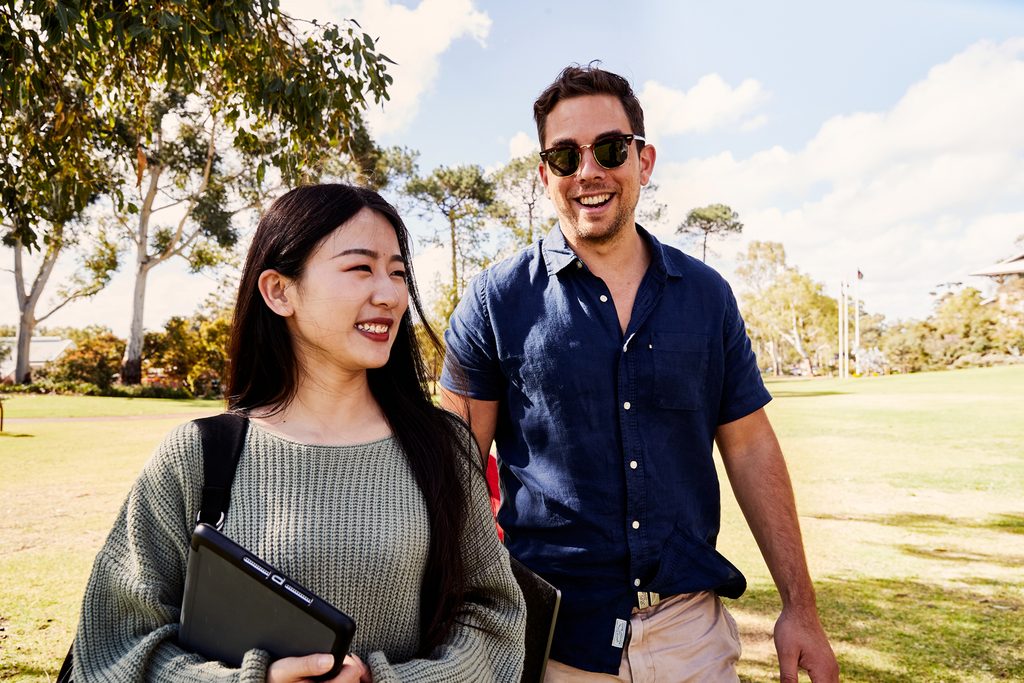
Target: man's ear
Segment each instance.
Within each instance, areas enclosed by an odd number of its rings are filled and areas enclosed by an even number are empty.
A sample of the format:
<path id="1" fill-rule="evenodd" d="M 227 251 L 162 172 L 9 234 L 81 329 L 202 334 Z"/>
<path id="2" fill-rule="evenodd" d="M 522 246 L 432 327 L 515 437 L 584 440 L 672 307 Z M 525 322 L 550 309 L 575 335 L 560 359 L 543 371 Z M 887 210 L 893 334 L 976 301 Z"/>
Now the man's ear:
<path id="1" fill-rule="evenodd" d="M 640 151 L 639 157 L 641 174 L 640 177 L 641 185 L 646 186 L 650 180 L 654 168 L 656 157 L 656 151 L 653 145 L 645 144 Z"/>
<path id="2" fill-rule="evenodd" d="M 545 162 L 541 161 L 538 167 L 538 172 L 540 176 L 542 183 L 547 191 L 548 186 L 548 182 L 547 169 Z"/>
<path id="3" fill-rule="evenodd" d="M 261 295 L 268 308 L 282 317 L 288 317 L 294 314 L 294 307 L 289 298 L 289 289 L 293 281 L 272 268 L 261 272 L 258 281 L 258 287 Z"/>

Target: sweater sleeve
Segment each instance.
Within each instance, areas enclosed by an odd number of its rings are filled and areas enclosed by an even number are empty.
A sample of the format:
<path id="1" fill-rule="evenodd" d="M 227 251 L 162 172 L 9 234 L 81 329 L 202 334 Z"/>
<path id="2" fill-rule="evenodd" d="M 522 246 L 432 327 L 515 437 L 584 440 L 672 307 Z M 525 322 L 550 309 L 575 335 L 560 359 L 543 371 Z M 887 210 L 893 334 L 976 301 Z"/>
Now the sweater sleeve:
<path id="1" fill-rule="evenodd" d="M 526 615 L 525 601 L 511 569 L 508 552 L 498 540 L 483 473 L 472 465 L 467 465 L 467 517 L 462 539 L 466 572 L 466 600 L 446 640 L 433 651 L 429 659 L 415 659 L 399 664 L 390 664 L 382 652 L 372 652 L 366 661 L 372 671 L 374 683 L 405 682 L 482 682 L 489 681 L 516 683 L 520 680 L 525 652 L 524 647 Z"/>
<path id="2" fill-rule="evenodd" d="M 176 643 L 190 539 L 202 492 L 202 450 L 197 428 L 191 423 L 179 426 L 167 436 L 146 465 L 130 491 L 108 537 L 96 559 L 85 592 L 74 649 L 74 681 L 242 681 L 255 683 L 265 681 L 268 655 L 259 649 L 248 652 L 238 670 L 182 650 Z"/>

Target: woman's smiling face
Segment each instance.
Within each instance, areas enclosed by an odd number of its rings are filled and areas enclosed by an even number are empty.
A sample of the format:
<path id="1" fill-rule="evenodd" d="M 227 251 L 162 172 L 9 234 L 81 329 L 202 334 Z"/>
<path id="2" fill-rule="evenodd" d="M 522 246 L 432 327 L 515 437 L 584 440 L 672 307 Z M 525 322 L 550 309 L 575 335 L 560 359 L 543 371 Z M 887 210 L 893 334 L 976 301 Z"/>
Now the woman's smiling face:
<path id="1" fill-rule="evenodd" d="M 363 371 L 385 365 L 401 321 L 408 307 L 408 290 L 405 265 L 394 228 L 383 215 L 365 207 L 351 219 L 337 228 L 322 241 L 306 262 L 301 277 L 288 285 L 288 299 L 294 309 L 287 322 L 297 351 L 305 359 L 306 371 L 314 371 L 324 363 L 349 371 Z"/>

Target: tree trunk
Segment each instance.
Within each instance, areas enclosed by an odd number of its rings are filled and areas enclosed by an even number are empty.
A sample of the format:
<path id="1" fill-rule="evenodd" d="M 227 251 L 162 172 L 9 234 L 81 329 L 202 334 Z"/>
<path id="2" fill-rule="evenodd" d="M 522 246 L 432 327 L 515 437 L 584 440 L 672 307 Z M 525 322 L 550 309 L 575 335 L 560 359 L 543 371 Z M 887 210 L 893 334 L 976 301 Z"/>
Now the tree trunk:
<path id="1" fill-rule="evenodd" d="M 30 350 L 31 340 L 37 320 L 35 316 L 36 307 L 42 292 L 51 274 L 62 246 L 63 226 L 55 226 L 53 235 L 37 274 L 29 290 L 25 290 L 25 277 L 23 261 L 23 246 L 20 240 L 14 240 L 14 271 L 19 309 L 19 326 L 16 350 L 15 382 L 25 384 L 31 383 Z"/>
<path id="2" fill-rule="evenodd" d="M 24 311 L 20 314 L 16 351 L 16 366 L 14 379 L 15 383 L 26 384 L 31 383 L 30 351 L 30 344 L 35 324 L 34 316 L 28 311 Z"/>
<path id="3" fill-rule="evenodd" d="M 703 242 L 702 258 L 702 262 L 706 263 L 706 259 L 707 243 L 709 233 L 705 231 L 704 233 Z"/>
<path id="4" fill-rule="evenodd" d="M 768 351 L 771 358 L 773 373 L 775 377 L 781 376 L 782 369 L 781 364 L 781 360 L 777 342 L 773 339 L 770 339 L 767 344 Z"/>
<path id="5" fill-rule="evenodd" d="M 795 310 L 791 309 L 793 333 L 792 334 L 794 348 L 801 360 L 801 366 L 808 376 L 814 376 L 813 365 L 804 345 L 798 317 Z"/>
<path id="6" fill-rule="evenodd" d="M 138 227 L 134 239 L 136 247 L 136 274 L 133 293 L 132 316 L 129 337 L 121 365 L 120 380 L 122 384 L 136 385 L 141 383 L 141 362 L 144 330 L 143 323 L 146 283 L 149 270 L 159 262 L 159 256 L 155 259 L 148 254 L 149 240 L 149 222 L 152 216 L 154 203 L 157 195 L 159 179 L 162 173 L 163 167 L 155 163 L 149 165 L 146 170 L 149 175 L 149 184 L 139 212 Z M 158 149 L 162 148 L 162 136 L 158 136 Z"/>
<path id="7" fill-rule="evenodd" d="M 148 264 L 143 261 L 144 256 L 143 249 L 140 247 L 140 256 L 136 271 L 132 308 L 132 317 L 129 337 L 121 367 L 120 380 L 122 384 L 131 385 L 141 384 L 141 364 L 144 333 L 143 322 L 146 284 L 149 270 Z"/>

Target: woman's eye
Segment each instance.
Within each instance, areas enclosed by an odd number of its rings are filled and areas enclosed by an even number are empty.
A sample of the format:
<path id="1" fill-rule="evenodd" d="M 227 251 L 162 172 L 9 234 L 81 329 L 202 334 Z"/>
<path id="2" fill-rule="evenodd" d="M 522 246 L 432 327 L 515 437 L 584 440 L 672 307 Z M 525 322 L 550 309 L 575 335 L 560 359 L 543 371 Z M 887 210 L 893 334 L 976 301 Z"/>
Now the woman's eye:
<path id="1" fill-rule="evenodd" d="M 407 278 L 407 274 L 405 270 L 397 270 L 392 272 L 392 276 L 395 277 L 399 277 L 403 279 L 403 280 Z"/>
<path id="2" fill-rule="evenodd" d="M 369 265 L 364 264 L 360 265 L 356 265 L 349 268 L 348 270 L 353 271 L 372 272 L 372 268 Z"/>

